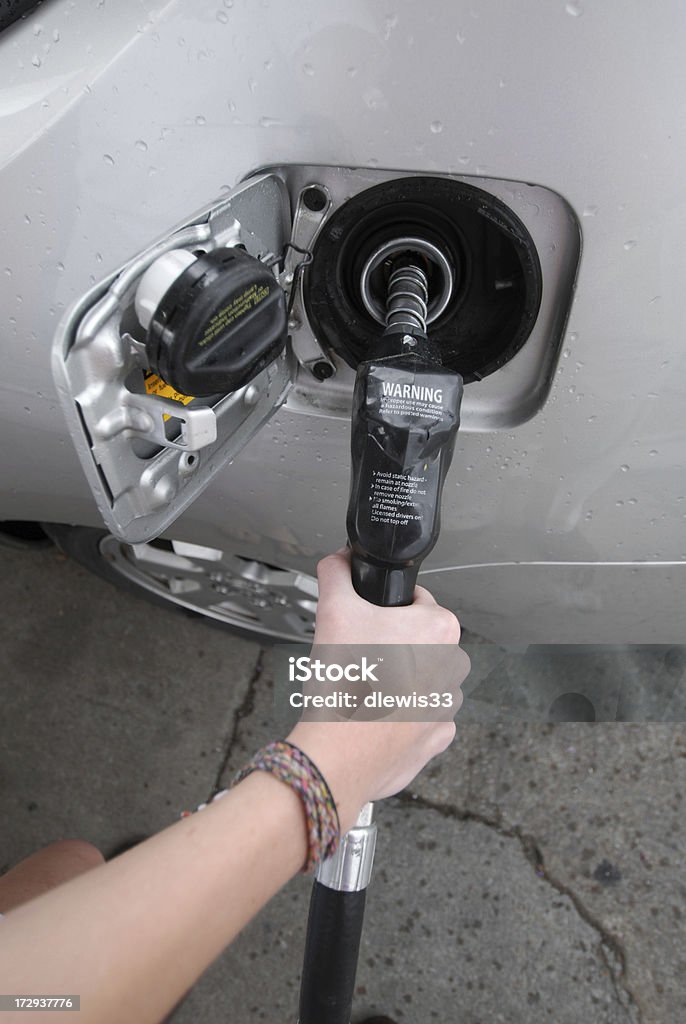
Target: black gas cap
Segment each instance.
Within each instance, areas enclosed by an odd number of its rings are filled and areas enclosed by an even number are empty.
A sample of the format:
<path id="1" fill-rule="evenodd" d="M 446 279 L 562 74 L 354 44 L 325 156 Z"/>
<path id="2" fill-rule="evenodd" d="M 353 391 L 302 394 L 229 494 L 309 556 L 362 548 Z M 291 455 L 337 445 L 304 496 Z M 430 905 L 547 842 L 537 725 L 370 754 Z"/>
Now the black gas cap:
<path id="1" fill-rule="evenodd" d="M 245 385 L 281 353 L 287 339 L 287 315 L 285 294 L 269 268 L 240 248 L 222 248 L 196 255 L 186 250 L 172 250 L 155 261 L 142 278 L 136 294 L 136 310 L 141 324 L 147 328 L 146 349 L 151 369 L 181 393 L 196 396 L 205 396 L 229 393 Z"/>

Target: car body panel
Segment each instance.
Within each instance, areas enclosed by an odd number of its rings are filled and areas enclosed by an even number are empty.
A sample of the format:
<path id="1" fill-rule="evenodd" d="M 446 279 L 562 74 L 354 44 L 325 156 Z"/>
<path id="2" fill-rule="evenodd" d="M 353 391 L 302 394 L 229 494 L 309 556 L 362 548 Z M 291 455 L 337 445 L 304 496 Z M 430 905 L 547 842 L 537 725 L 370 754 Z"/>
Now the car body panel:
<path id="1" fill-rule="evenodd" d="M 125 3 L 94 8 L 83 1 L 55 0 L 0 35 L 0 102 L 13 131 L 3 134 L 1 175 L 5 266 L 0 271 L 4 363 L 0 407 L 6 439 L 2 452 L 4 516 L 97 525 L 100 520 L 61 413 L 50 370 L 50 350 L 59 319 L 91 286 L 256 168 L 293 163 L 386 167 L 401 170 L 532 182 L 562 195 L 582 225 L 582 254 L 572 308 L 548 400 L 532 419 L 512 429 L 460 434 L 444 497 L 442 538 L 425 566 L 444 601 L 496 637 L 516 634 L 540 642 L 555 616 L 564 639 L 640 642 L 673 642 L 683 638 L 686 490 L 683 444 L 686 370 L 681 279 L 686 262 L 686 213 L 683 37 L 686 12 L 675 0 L 653 8 L 625 4 L 454 2 L 377 4 L 308 1 L 293 7 L 236 2 Z M 348 480 L 347 423 L 284 409 L 257 435 L 172 529 L 175 536 L 311 570 L 317 557 L 343 542 Z M 584 608 L 568 598 L 568 562 L 593 567 Z M 509 581 L 520 562 L 540 566 L 520 576 L 523 600 L 495 569 L 506 563 Z M 609 563 L 662 563 L 627 576 Z"/>

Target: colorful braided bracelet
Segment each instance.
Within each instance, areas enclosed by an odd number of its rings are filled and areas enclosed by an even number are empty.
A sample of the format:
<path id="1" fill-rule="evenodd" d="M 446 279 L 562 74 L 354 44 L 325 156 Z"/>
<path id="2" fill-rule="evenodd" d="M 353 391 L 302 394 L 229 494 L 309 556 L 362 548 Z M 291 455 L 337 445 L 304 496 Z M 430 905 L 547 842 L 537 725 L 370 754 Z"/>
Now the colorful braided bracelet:
<path id="1" fill-rule="evenodd" d="M 331 856 L 337 849 L 340 838 L 340 826 L 336 805 L 325 779 L 317 767 L 305 753 L 296 746 L 285 740 L 272 742 L 258 751 L 237 774 L 232 782 L 232 787 L 256 770 L 266 771 L 291 787 L 300 797 L 305 813 L 308 838 L 308 854 L 302 873 L 312 873 L 321 861 Z"/>

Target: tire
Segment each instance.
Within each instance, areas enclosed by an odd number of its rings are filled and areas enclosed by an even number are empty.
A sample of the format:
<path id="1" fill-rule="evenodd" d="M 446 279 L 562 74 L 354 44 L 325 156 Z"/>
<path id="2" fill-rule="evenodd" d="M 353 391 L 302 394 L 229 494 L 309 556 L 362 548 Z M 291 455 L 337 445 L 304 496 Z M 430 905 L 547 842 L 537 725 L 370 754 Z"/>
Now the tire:
<path id="1" fill-rule="evenodd" d="M 59 524 L 42 524 L 44 530 L 64 554 L 107 581 L 154 602 L 204 619 L 260 643 L 296 642 L 309 643 L 312 639 L 317 596 L 317 582 L 313 576 L 213 549 L 183 542 L 160 540 L 135 546 L 123 543 L 103 529 Z"/>
<path id="2" fill-rule="evenodd" d="M 17 550 L 36 550 L 51 547 L 51 540 L 46 536 L 45 532 L 39 524 L 34 522 L 17 520 L 6 520 L 0 522 L 0 546 L 11 548 Z"/>

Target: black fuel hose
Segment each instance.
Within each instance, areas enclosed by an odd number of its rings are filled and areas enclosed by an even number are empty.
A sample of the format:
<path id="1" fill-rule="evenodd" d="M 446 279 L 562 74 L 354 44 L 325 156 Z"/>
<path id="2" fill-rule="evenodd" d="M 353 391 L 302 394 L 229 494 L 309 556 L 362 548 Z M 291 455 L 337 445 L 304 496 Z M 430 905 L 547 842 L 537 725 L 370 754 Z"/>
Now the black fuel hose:
<path id="1" fill-rule="evenodd" d="M 313 886 L 310 904 L 300 998 L 299 1024 L 350 1024 L 350 1020 L 366 895 L 366 890 L 350 892 L 334 890 L 316 880 Z"/>

